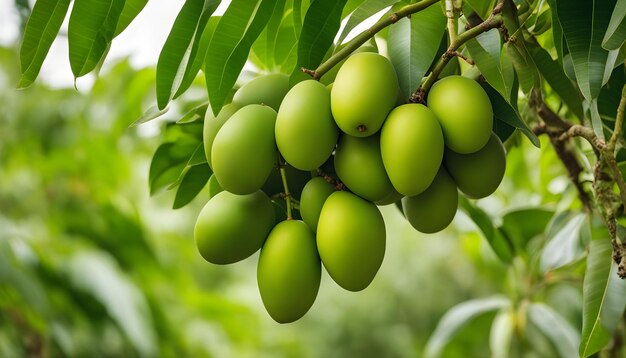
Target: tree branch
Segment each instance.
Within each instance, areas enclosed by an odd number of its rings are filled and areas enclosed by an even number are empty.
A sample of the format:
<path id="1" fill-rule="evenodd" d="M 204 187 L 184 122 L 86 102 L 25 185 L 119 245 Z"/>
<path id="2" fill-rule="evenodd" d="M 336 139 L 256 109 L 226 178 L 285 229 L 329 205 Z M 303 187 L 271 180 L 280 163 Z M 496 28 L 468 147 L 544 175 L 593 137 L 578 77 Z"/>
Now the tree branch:
<path id="1" fill-rule="evenodd" d="M 445 0 L 445 9 L 447 20 L 447 26 L 450 43 L 456 42 L 457 34 L 457 27 L 455 21 L 455 10 L 453 4 L 453 0 Z"/>

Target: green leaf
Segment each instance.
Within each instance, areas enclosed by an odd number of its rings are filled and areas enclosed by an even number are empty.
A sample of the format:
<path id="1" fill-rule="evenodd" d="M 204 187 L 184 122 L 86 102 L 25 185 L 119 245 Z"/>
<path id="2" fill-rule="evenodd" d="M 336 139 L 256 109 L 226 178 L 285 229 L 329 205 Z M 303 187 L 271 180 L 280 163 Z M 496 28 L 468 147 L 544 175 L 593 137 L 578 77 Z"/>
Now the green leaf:
<path id="1" fill-rule="evenodd" d="M 507 213 L 502 217 L 502 224 L 500 228 L 516 245 L 517 249 L 522 249 L 525 247 L 529 240 L 543 233 L 554 214 L 555 213 L 551 210 L 550 210 L 539 207 L 535 208 L 527 208 L 514 210 Z"/>
<path id="2" fill-rule="evenodd" d="M 608 82 L 602 89 L 598 99 L 598 107 L 601 117 L 606 120 L 615 121 L 618 106 L 621 99 L 623 85 L 626 83 L 626 74 L 622 65 L 614 70 Z"/>
<path id="3" fill-rule="evenodd" d="M 276 40 L 281 23 L 284 17 L 285 0 L 279 0 L 274 12 L 270 18 L 266 27 L 251 48 L 251 59 L 253 56 L 256 60 L 255 65 L 260 68 L 270 71 L 273 71 L 275 66 L 274 56 L 273 55 L 276 44 Z M 290 17 L 291 10 L 288 10 L 287 17 Z"/>
<path id="4" fill-rule="evenodd" d="M 512 338 L 515 326 L 515 313 L 509 310 L 503 310 L 499 311 L 494 319 L 491 327 L 489 344 L 492 358 L 508 358 L 510 351 Z"/>
<path id="5" fill-rule="evenodd" d="M 619 49 L 623 45 L 626 38 L 626 0 L 618 0 L 613 11 L 609 24 L 602 42 L 602 47 L 608 50 L 612 50 Z"/>
<path id="6" fill-rule="evenodd" d="M 119 17 L 119 18 L 114 35 L 114 37 L 118 36 L 122 32 L 127 28 L 127 27 L 144 8 L 148 2 L 148 0 L 125 0 L 124 7 Z"/>
<path id="7" fill-rule="evenodd" d="M 583 284 L 583 317 L 582 340 L 579 347 L 579 353 L 581 357 L 587 357 L 599 351 L 608 344 L 626 306 L 626 281 L 620 279 L 616 274 L 617 267 L 612 261 L 612 246 L 605 229 L 600 238 L 591 241 L 589 255 L 587 259 L 587 267 Z"/>
<path id="8" fill-rule="evenodd" d="M 75 0 L 69 21 L 68 34 L 69 53 L 70 65 L 73 73 L 76 78 L 80 77 L 92 71 L 102 60 L 114 36 L 119 17 L 124 7 L 124 0 Z"/>
<path id="9" fill-rule="evenodd" d="M 563 31 L 560 24 L 558 16 L 557 5 L 557 0 L 546 0 L 551 10 L 551 14 L 552 34 L 554 44 L 556 51 L 557 57 L 557 61 L 562 64 L 564 55 L 563 48 Z"/>
<path id="10" fill-rule="evenodd" d="M 439 2 L 413 15 L 409 18 L 405 18 L 390 27 L 388 37 L 388 49 L 389 57 L 396 71 L 403 96 L 406 100 L 419 85 L 423 77 L 428 70 L 437 53 L 441 39 L 446 27 L 446 18 L 443 14 Z"/>
<path id="11" fill-rule="evenodd" d="M 530 46 L 529 52 L 542 76 L 550 86 L 558 95 L 573 113 L 580 119 L 584 119 L 584 113 L 580 96 L 578 91 L 566 75 L 561 65 L 551 57 L 546 50 L 539 46 Z"/>
<path id="12" fill-rule="evenodd" d="M 293 84 L 295 78 L 301 73 L 300 68 L 315 69 L 322 61 L 324 56 L 333 43 L 333 39 L 340 28 L 341 14 L 347 0 L 340 0 L 336 1 L 314 1 L 309 8 L 305 16 L 298 44 L 298 56 L 297 65 L 290 80 Z"/>
<path id="13" fill-rule="evenodd" d="M 547 236 L 548 241 L 541 254 L 541 269 L 545 272 L 564 266 L 576 260 L 579 255 L 580 235 L 581 227 L 586 221 L 586 215 L 582 213 L 573 216 L 565 214 L 556 218 L 555 222 L 551 226 L 548 231 Z"/>
<path id="14" fill-rule="evenodd" d="M 153 105 L 129 126 L 130 127 L 138 126 L 139 125 L 147 122 L 157 118 L 161 116 L 169 111 L 169 109 L 167 106 L 165 109 L 159 110 L 157 106 Z"/>
<path id="15" fill-rule="evenodd" d="M 199 121 L 204 119 L 206 112 L 208 108 L 208 102 L 204 102 L 194 107 L 190 110 L 182 117 L 175 123 L 180 124 L 184 124 Z"/>
<path id="16" fill-rule="evenodd" d="M 440 356 L 443 349 L 450 340 L 456 335 L 459 330 L 475 318 L 486 313 L 502 309 L 508 307 L 511 303 L 508 298 L 499 296 L 493 296 L 493 297 L 471 300 L 463 302 L 453 307 L 443 316 L 426 344 L 424 356 L 427 358 Z"/>
<path id="17" fill-rule="evenodd" d="M 465 0 L 468 4 L 483 20 L 487 18 L 491 12 L 495 3 L 495 0 Z"/>
<path id="18" fill-rule="evenodd" d="M 205 59 L 205 76 L 209 99 L 213 113 L 217 116 L 246 61 L 252 45 L 267 23 L 278 3 L 276 0 L 233 0 L 217 25 L 207 51 L 207 55 Z"/>
<path id="19" fill-rule="evenodd" d="M 573 326 L 558 313 L 548 305 L 541 303 L 531 303 L 528 308 L 528 318 L 552 343 L 562 358 L 567 358 L 576 357 L 577 353 L 577 346 L 580 342 L 580 336 Z"/>
<path id="20" fill-rule="evenodd" d="M 274 51 L 274 61 L 278 67 L 278 70 L 283 73 L 291 73 L 297 62 L 297 55 L 298 41 L 293 22 L 293 16 L 285 16 L 282 21 L 278 30 Z"/>
<path id="21" fill-rule="evenodd" d="M 152 159 L 149 171 L 149 181 L 150 195 L 154 195 L 159 190 L 168 186 L 177 181 L 177 180 L 196 150 L 198 146 L 197 142 L 180 140 L 179 142 L 167 142 L 160 145 L 157 149 Z"/>
<path id="22" fill-rule="evenodd" d="M 71 0 L 39 0 L 35 2 L 31 15 L 25 27 L 22 43 L 20 49 L 20 57 L 21 77 L 17 88 L 24 88 L 33 83 L 38 75 L 44 60 L 62 24 L 67 12 Z"/>
<path id="23" fill-rule="evenodd" d="M 185 69 L 193 64 L 194 58 L 198 53 L 198 49 L 203 31 L 210 17 L 220 3 L 220 0 L 186 0 L 179 13 L 174 23 L 166 41 L 162 49 L 157 63 L 156 74 L 156 81 L 157 101 L 159 109 L 165 108 L 182 81 Z"/>
<path id="24" fill-rule="evenodd" d="M 205 159 L 204 163 L 191 166 L 184 172 L 183 177 L 178 187 L 173 205 L 173 209 L 178 209 L 186 205 L 193 200 L 204 187 L 208 181 L 212 173 L 212 172 Z"/>
<path id="25" fill-rule="evenodd" d="M 514 71 L 506 54 L 501 50 L 500 37 L 499 33 L 497 29 L 492 29 L 467 42 L 466 46 L 477 67 L 490 85 L 498 91 L 507 102 L 511 102 L 512 91 L 514 79 Z"/>
<path id="26" fill-rule="evenodd" d="M 367 0 L 369 1 L 364 1 L 357 7 L 353 11 L 347 21 L 338 38 L 337 43 L 341 44 L 350 32 L 357 26 L 365 20 L 387 7 L 397 2 L 399 0 Z"/>
<path id="27" fill-rule="evenodd" d="M 516 109 L 504 99 L 502 95 L 489 85 L 481 83 L 482 86 L 490 98 L 494 113 L 494 118 L 495 122 L 502 122 L 518 129 L 530 140 L 532 144 L 539 148 L 540 146 L 540 142 L 538 138 L 522 120 Z"/>

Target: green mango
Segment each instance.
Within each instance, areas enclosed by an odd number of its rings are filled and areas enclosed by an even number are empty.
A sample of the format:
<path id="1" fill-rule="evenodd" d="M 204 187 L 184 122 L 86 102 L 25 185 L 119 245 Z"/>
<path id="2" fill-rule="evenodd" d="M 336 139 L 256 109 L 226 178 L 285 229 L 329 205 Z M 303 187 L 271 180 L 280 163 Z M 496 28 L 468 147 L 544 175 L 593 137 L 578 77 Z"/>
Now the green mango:
<path id="1" fill-rule="evenodd" d="M 217 116 L 214 116 L 210 108 L 207 109 L 203 125 L 203 141 L 204 149 L 208 164 L 212 169 L 211 151 L 213 142 L 218 132 L 226 121 L 238 110 L 239 110 L 241 106 L 231 103 L 222 107 Z"/>
<path id="2" fill-rule="evenodd" d="M 212 174 L 209 179 L 208 182 L 209 194 L 209 198 L 211 198 L 223 191 L 223 188 L 221 187 L 214 174 Z"/>
<path id="3" fill-rule="evenodd" d="M 267 106 L 253 104 L 244 107 L 237 111 L 222 127 L 217 134 L 213 143 L 211 155 L 214 173 L 221 187 L 233 193 L 242 195 L 252 193 L 261 188 L 271 173 L 277 154 L 274 136 L 274 126 L 277 112 Z"/>
<path id="4" fill-rule="evenodd" d="M 444 149 L 444 141 L 440 125 L 435 116 L 428 108 L 420 104 L 406 104 L 395 108 L 389 115 L 381 131 L 380 143 L 382 159 L 384 166 L 394 188 L 401 194 L 407 196 L 414 196 L 426 190 L 436 175 L 441 165 Z"/>
<path id="5" fill-rule="evenodd" d="M 306 80 L 295 85 L 286 95 L 277 114 L 275 133 L 277 147 L 287 163 L 300 170 L 312 170 L 317 168 L 329 158 L 333 151 L 339 135 L 339 130 L 332 117 L 330 106 L 330 93 L 325 86 L 315 80 Z"/>
<path id="6" fill-rule="evenodd" d="M 331 92 L 331 107 L 333 116 L 340 129 L 347 134 L 357 137 L 364 137 L 372 135 L 379 131 L 387 115 L 397 102 L 398 84 L 397 78 L 394 68 L 388 59 L 376 53 L 357 53 L 347 59 L 345 63 L 339 70 Z"/>
<path id="7" fill-rule="evenodd" d="M 261 250 L 257 268 L 257 280 L 262 301 L 269 315 L 278 323 L 289 323 L 297 320 L 304 316 L 314 303 L 319 289 L 321 278 L 321 262 L 317 251 L 314 234 L 303 221 L 295 220 L 288 220 L 277 224 L 270 233 Z"/>
<path id="8" fill-rule="evenodd" d="M 440 121 L 444 136 L 446 146 L 457 153 L 464 154 L 476 152 L 486 144 L 491 134 L 493 125 L 493 112 L 490 100 L 487 94 L 477 82 L 465 77 L 456 75 L 446 77 L 436 82 L 430 90 L 427 99 L 427 105 L 435 114 Z"/>
<path id="9" fill-rule="evenodd" d="M 490 195 L 497 189 L 503 178 L 506 167 L 506 154 L 504 146 L 498 137 L 493 132 L 486 145 L 477 152 L 469 154 L 459 154 L 447 148 L 444 157 L 444 163 L 446 168 L 458 187 L 464 194 L 470 198 L 479 199 Z"/>
<path id="10" fill-rule="evenodd" d="M 302 191 L 300 202 L 300 212 L 305 223 L 314 231 L 316 230 L 321 210 L 325 201 L 336 189 L 322 177 L 314 177 L 307 183 Z"/>
<path id="11" fill-rule="evenodd" d="M 263 192 L 259 191 L 246 195 L 238 195 L 223 191 L 210 199 L 198 215 L 194 230 L 195 242 L 200 253 L 205 260 L 211 263 L 221 265 L 234 263 L 243 260 L 259 250 L 275 223 L 275 212 L 271 201 Z"/>
<path id="12" fill-rule="evenodd" d="M 441 167 L 431 185 L 423 192 L 415 196 L 404 197 L 402 200 L 402 210 L 406 218 L 415 229 L 423 233 L 436 233 L 446 228 L 452 221 L 455 216 L 458 205 L 458 191 L 455 183 L 445 169 Z"/>
<path id="13" fill-rule="evenodd" d="M 257 77 L 248 82 L 238 89 L 233 98 L 232 102 L 242 107 L 252 104 L 263 104 L 269 106 L 277 112 L 284 97 L 289 90 L 289 75 L 274 73 Z"/>
<path id="14" fill-rule="evenodd" d="M 323 84 L 328 86 L 332 84 L 335 80 L 338 73 L 340 69 L 346 61 L 348 59 L 344 58 L 321 77 L 319 81 Z M 365 45 L 355 49 L 349 57 L 355 54 L 365 52 L 373 53 L 377 53 L 377 49 L 370 45 Z M 341 48 L 345 47 L 345 45 L 342 45 Z M 326 58 L 324 61 L 328 59 Z M 327 57 L 330 58 L 330 56 Z"/>
<path id="15" fill-rule="evenodd" d="M 392 204 L 400 201 L 404 196 L 396 191 L 394 188 L 386 197 L 382 199 L 375 202 L 376 206 L 383 206 Z"/>
<path id="16" fill-rule="evenodd" d="M 335 170 L 340 180 L 354 193 L 370 201 L 378 201 L 384 199 L 394 191 L 394 189 L 385 170 L 381 155 L 380 136 L 377 134 L 364 138 L 359 138 L 348 135 L 342 135 L 339 141 L 335 154 L 334 162 Z"/>
<path id="17" fill-rule="evenodd" d="M 359 291 L 364 289 L 372 282 L 382 263 L 385 254 L 386 238 L 385 225 L 381 213 L 374 204 L 346 191 L 337 191 L 330 195 L 323 205 L 317 228 L 317 247 L 324 266 L 334 281 L 340 286 L 349 291 Z"/>

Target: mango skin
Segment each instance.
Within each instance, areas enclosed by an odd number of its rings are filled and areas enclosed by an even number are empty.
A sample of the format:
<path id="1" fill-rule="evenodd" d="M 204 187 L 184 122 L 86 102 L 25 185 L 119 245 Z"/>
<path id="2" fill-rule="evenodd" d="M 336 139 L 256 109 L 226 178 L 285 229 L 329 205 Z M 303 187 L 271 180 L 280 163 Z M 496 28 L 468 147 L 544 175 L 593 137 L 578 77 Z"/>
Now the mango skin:
<path id="1" fill-rule="evenodd" d="M 435 233 L 444 229 L 451 223 L 455 216 L 458 205 L 458 191 L 454 181 L 442 166 L 437 174 L 431 185 L 423 192 L 415 196 L 405 197 L 402 200 L 402 210 L 406 218 L 415 229 L 423 233 Z"/>
<path id="2" fill-rule="evenodd" d="M 313 304 L 318 293 L 321 279 L 321 262 L 317 250 L 314 234 L 304 222 L 297 220 L 279 222 L 270 233 L 260 253 L 257 269 L 257 278 L 259 290 L 264 306 L 271 317 L 278 323 L 289 323 L 297 320 L 306 314 Z"/>
<path id="3" fill-rule="evenodd" d="M 314 80 L 306 80 L 295 85 L 286 95 L 277 114 L 275 133 L 277 147 L 287 163 L 300 170 L 312 170 L 323 164 L 331 155 L 339 135 L 339 130 L 332 117 L 330 106 L 330 93 L 324 85 Z"/>
<path id="4" fill-rule="evenodd" d="M 497 189 L 503 178 L 506 167 L 506 153 L 503 145 L 498 136 L 492 133 L 486 145 L 477 152 L 469 154 L 462 154 L 456 153 L 449 149 L 445 149 L 444 162 L 445 166 L 458 187 L 467 197 L 475 199 L 483 198 L 492 194 Z"/>
<path id="5" fill-rule="evenodd" d="M 234 95 L 232 103 L 242 107 L 252 104 L 263 104 L 269 106 L 277 112 L 284 97 L 289 90 L 289 76 L 285 74 L 270 74 L 257 77 L 248 82 L 238 89 Z"/>
<path id="6" fill-rule="evenodd" d="M 346 62 L 347 58 L 345 58 L 333 67 L 321 77 L 319 81 L 323 84 L 328 86 L 332 84 L 335 80 L 339 70 L 343 65 Z M 377 53 L 377 49 L 373 46 L 369 45 L 365 45 L 355 49 L 350 56 L 355 55 L 353 54 L 364 52 Z M 329 55 L 328 58 L 325 58 L 324 61 L 331 57 Z M 342 45 L 341 48 L 345 47 L 345 45 Z M 336 51 L 337 53 L 340 49 Z"/>
<path id="7" fill-rule="evenodd" d="M 314 177 L 304 187 L 300 200 L 300 211 L 303 221 L 314 231 L 316 230 L 322 208 L 326 200 L 336 189 L 322 177 Z"/>
<path id="8" fill-rule="evenodd" d="M 359 138 L 346 135 L 342 135 L 340 139 L 335 153 L 334 164 L 335 171 L 340 180 L 354 193 L 365 199 L 375 202 L 386 198 L 394 189 L 385 170 L 380 151 L 380 136 L 378 134 L 364 138 Z"/>
<path id="9" fill-rule="evenodd" d="M 351 193 L 343 191 L 337 191 L 327 198 L 321 211 L 317 229 L 317 247 L 324 266 L 334 281 L 340 286 L 349 291 L 359 291 L 364 289 L 372 282 L 382 263 L 385 252 L 386 238 L 385 225 L 381 214 L 375 205 Z"/>
<path id="10" fill-rule="evenodd" d="M 426 190 L 436 176 L 442 161 L 444 150 L 444 140 L 440 125 L 435 116 L 428 108 L 420 104 L 407 104 L 395 108 L 389 115 L 381 131 L 380 145 L 382 158 L 384 166 L 394 188 L 401 194 L 407 196 L 414 196 Z"/>
<path id="11" fill-rule="evenodd" d="M 427 99 L 427 105 L 435 114 L 440 121 L 447 147 L 460 154 L 466 154 L 476 152 L 486 144 L 491 134 L 493 125 L 493 111 L 489 97 L 477 82 L 465 77 L 456 75 L 446 77 L 436 82 L 430 90 Z"/>
<path id="12" fill-rule="evenodd" d="M 365 52 L 355 54 L 348 58 L 344 64 L 339 70 L 331 91 L 331 107 L 333 116 L 340 129 L 347 134 L 357 137 L 364 137 L 372 135 L 380 129 L 388 113 L 394 106 L 397 100 L 398 86 L 397 76 L 393 67 L 388 59 L 378 54 Z"/>
<path id="13" fill-rule="evenodd" d="M 213 143 L 211 155 L 214 173 L 222 188 L 232 193 L 242 195 L 252 193 L 261 188 L 271 173 L 277 155 L 274 136 L 274 126 L 277 113 L 269 107 L 261 105 L 248 105 L 235 112 L 219 131 Z"/>
<path id="14" fill-rule="evenodd" d="M 194 229 L 194 237 L 199 252 L 206 261 L 214 264 L 223 265 L 238 262 L 250 256 L 260 248 L 275 223 L 275 215 L 273 206 L 270 200 L 263 192 L 259 191 L 246 195 L 236 195 L 226 191 L 222 191 L 209 200 L 199 214 Z"/>
<path id="15" fill-rule="evenodd" d="M 236 104 L 231 103 L 222 107 L 217 116 L 214 116 L 210 108 L 207 109 L 204 120 L 203 127 L 203 144 L 208 164 L 212 169 L 211 151 L 213 142 L 218 132 L 226 121 L 241 107 Z"/>
<path id="16" fill-rule="evenodd" d="M 404 196 L 396 191 L 394 188 L 386 197 L 382 199 L 375 202 L 376 206 L 383 206 L 388 205 L 399 202 Z"/>

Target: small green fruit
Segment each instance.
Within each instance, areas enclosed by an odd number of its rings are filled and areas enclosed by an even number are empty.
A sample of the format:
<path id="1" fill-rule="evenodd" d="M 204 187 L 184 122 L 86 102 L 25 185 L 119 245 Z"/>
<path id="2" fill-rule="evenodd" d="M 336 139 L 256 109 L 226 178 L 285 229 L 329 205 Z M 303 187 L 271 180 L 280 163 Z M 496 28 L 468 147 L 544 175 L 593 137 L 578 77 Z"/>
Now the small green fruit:
<path id="1" fill-rule="evenodd" d="M 300 202 L 300 212 L 305 223 L 314 231 L 317 229 L 317 226 L 322 207 L 327 198 L 335 191 L 335 188 L 322 177 L 311 178 L 302 191 Z"/>
<path id="2" fill-rule="evenodd" d="M 274 209 L 270 200 L 263 192 L 259 191 L 246 195 L 237 195 L 224 191 L 211 198 L 201 211 L 195 224 L 194 235 L 197 247 L 203 258 L 211 263 L 220 265 L 235 263 L 248 257 L 261 248 L 265 239 L 274 225 L 275 221 Z"/>
<path id="3" fill-rule="evenodd" d="M 260 253 L 257 270 L 258 286 L 264 306 L 272 318 L 279 323 L 289 323 L 297 320 L 306 314 L 315 301 L 319 289 L 321 278 L 321 264 L 313 233 L 304 222 L 297 220 L 279 222 L 270 233 Z"/>
<path id="4" fill-rule="evenodd" d="M 289 76 L 284 74 L 269 74 L 261 76 L 255 78 L 242 86 L 235 94 L 232 102 L 240 106 L 241 107 L 252 104 L 263 104 L 269 106 L 277 112 L 284 97 L 289 90 Z"/>
<path id="5" fill-rule="evenodd" d="M 203 143 L 208 165 L 212 168 L 212 164 L 211 155 L 212 145 L 217 134 L 223 125 L 241 106 L 231 103 L 222 107 L 217 116 L 214 116 L 210 108 L 207 109 L 203 125 Z"/>
<path id="6" fill-rule="evenodd" d="M 385 225 L 381 214 L 375 205 L 351 193 L 343 191 L 338 191 L 330 195 L 324 204 L 320 216 L 317 229 L 317 245 L 319 253 L 325 268 L 336 283 L 345 289 L 351 291 L 359 291 L 364 289 L 372 282 L 382 263 L 384 257 L 386 241 Z"/>
<path id="7" fill-rule="evenodd" d="M 348 58 L 344 59 L 334 66 L 320 78 L 320 82 L 325 85 L 331 85 L 335 80 L 340 68 L 342 67 Z M 358 48 L 353 52 L 351 56 L 358 53 L 366 52 L 373 53 L 377 53 L 377 49 L 370 45 L 365 45 Z M 345 47 L 345 45 L 342 45 L 341 48 Z M 340 49 L 336 51 L 337 53 Z"/>
<path id="8" fill-rule="evenodd" d="M 383 206 L 392 204 L 400 201 L 404 196 L 396 191 L 394 188 L 386 197 L 374 203 L 378 206 Z"/>

